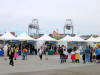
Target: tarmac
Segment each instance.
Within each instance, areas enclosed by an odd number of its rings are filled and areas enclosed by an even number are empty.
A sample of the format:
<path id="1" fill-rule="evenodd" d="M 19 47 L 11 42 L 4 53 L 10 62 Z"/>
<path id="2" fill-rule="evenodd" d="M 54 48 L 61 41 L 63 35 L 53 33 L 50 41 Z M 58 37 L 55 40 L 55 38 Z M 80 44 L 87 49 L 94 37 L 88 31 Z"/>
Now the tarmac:
<path id="1" fill-rule="evenodd" d="M 4 57 L 0 57 L 0 75 L 96 75 L 94 74 L 98 75 L 97 74 L 99 75 L 100 73 L 100 64 L 93 63 L 87 64 L 83 64 L 82 61 L 78 64 L 71 63 L 70 56 L 69 59 L 68 58 L 67 63 L 65 63 L 61 64 L 60 62 L 59 55 L 52 55 L 48 56 L 48 60 L 45 60 L 45 56 L 44 54 L 42 62 L 41 60 L 40 60 L 38 55 L 30 55 L 26 58 L 28 59 L 24 61 L 21 56 L 16 60 L 14 60 L 14 66 L 9 65 L 9 61 L 8 57 L 7 60 L 4 60 Z"/>

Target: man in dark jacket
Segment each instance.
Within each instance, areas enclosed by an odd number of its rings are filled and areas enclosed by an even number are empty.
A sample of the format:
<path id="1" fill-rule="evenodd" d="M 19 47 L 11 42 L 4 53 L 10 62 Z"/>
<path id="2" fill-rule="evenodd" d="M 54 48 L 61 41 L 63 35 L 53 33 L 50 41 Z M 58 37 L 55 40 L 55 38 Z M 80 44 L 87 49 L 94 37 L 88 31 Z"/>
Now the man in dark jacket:
<path id="1" fill-rule="evenodd" d="M 46 60 L 48 60 L 48 56 L 49 46 L 46 44 L 45 52 Z"/>
<path id="2" fill-rule="evenodd" d="M 9 53 L 9 58 L 10 60 L 9 65 L 15 66 L 14 65 L 13 59 L 14 55 L 14 47 L 11 46 Z"/>
<path id="3" fill-rule="evenodd" d="M 60 49 L 60 59 L 61 65 L 64 61 L 63 60 L 64 53 L 63 55 L 64 48 L 64 45 L 62 45 L 62 47 Z"/>

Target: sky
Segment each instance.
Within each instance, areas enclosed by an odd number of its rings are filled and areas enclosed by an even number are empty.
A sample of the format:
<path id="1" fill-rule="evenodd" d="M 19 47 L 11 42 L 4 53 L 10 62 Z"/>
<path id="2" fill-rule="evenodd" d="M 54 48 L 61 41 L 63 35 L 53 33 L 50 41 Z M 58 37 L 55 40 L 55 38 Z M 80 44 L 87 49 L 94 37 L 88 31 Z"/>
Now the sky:
<path id="1" fill-rule="evenodd" d="M 63 33 L 63 28 L 65 24 L 67 18 L 68 19 L 72 19 L 72 22 L 74 26 L 74 33 L 77 34 L 81 35 L 94 34 L 100 34 L 100 4 L 100 0 L 0 0 L 0 33 L 3 33 L 8 31 L 11 32 L 17 32 L 15 33 L 19 34 L 23 32 L 27 32 L 28 30 L 28 25 L 32 23 L 32 19 L 37 18 L 39 20 L 40 32 L 41 33 L 48 34 L 53 32 L 53 30 L 58 30 L 59 33 Z"/>

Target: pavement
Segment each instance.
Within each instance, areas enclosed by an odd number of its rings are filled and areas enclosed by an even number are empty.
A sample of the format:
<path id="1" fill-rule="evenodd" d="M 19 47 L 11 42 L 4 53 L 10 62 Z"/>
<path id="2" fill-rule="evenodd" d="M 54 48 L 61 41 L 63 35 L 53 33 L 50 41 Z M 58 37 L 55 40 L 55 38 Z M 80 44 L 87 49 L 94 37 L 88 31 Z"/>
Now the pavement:
<path id="1" fill-rule="evenodd" d="M 38 55 L 29 55 L 27 58 L 27 60 L 23 61 L 21 57 L 21 56 L 16 60 L 14 60 L 14 66 L 9 65 L 9 61 L 8 57 L 7 60 L 4 60 L 4 57 L 0 57 L 0 75 L 85 75 L 83 74 L 88 75 L 100 74 L 100 65 L 98 64 L 91 63 L 89 64 L 83 64 L 81 59 L 81 63 L 77 64 L 75 64 L 71 63 L 70 57 L 67 61 L 67 63 L 61 64 L 59 59 L 59 55 L 52 55 L 48 56 L 48 60 L 45 60 L 45 56 L 44 54 L 42 62 L 41 60 L 40 60 Z"/>

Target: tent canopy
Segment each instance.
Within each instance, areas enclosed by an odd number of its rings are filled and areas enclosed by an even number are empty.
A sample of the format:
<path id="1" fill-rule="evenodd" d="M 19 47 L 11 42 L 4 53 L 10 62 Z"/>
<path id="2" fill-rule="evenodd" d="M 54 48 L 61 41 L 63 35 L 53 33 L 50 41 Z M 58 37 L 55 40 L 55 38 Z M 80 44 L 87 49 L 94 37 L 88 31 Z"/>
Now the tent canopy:
<path id="1" fill-rule="evenodd" d="M 100 37 L 98 37 L 97 39 L 96 37 L 96 42 L 100 42 Z"/>
<path id="2" fill-rule="evenodd" d="M 58 41 L 71 41 L 71 36 L 68 35 L 63 38 Z"/>
<path id="3" fill-rule="evenodd" d="M 16 37 L 9 32 L 7 32 L 3 34 L 0 38 L 0 40 L 16 40 Z"/>
<path id="4" fill-rule="evenodd" d="M 73 37 L 71 37 L 71 41 L 74 41 L 83 42 L 85 41 L 81 38 L 79 38 L 81 37 L 77 35 Z"/>
<path id="5" fill-rule="evenodd" d="M 91 36 L 88 40 L 85 41 L 89 42 L 100 42 L 100 37 L 95 38 Z"/>
<path id="6" fill-rule="evenodd" d="M 20 34 L 16 39 L 20 41 L 33 40 L 35 41 L 35 39 L 29 36 L 24 32 L 25 33 Z"/>
<path id="7" fill-rule="evenodd" d="M 57 40 L 51 37 L 47 34 L 44 34 L 43 36 L 37 39 L 37 41 L 55 41 Z"/>
<path id="8" fill-rule="evenodd" d="M 85 41 L 77 35 L 73 37 L 72 37 L 68 35 L 66 36 L 59 41 L 69 41 L 67 42 L 71 41 L 75 41 L 82 42 Z"/>

